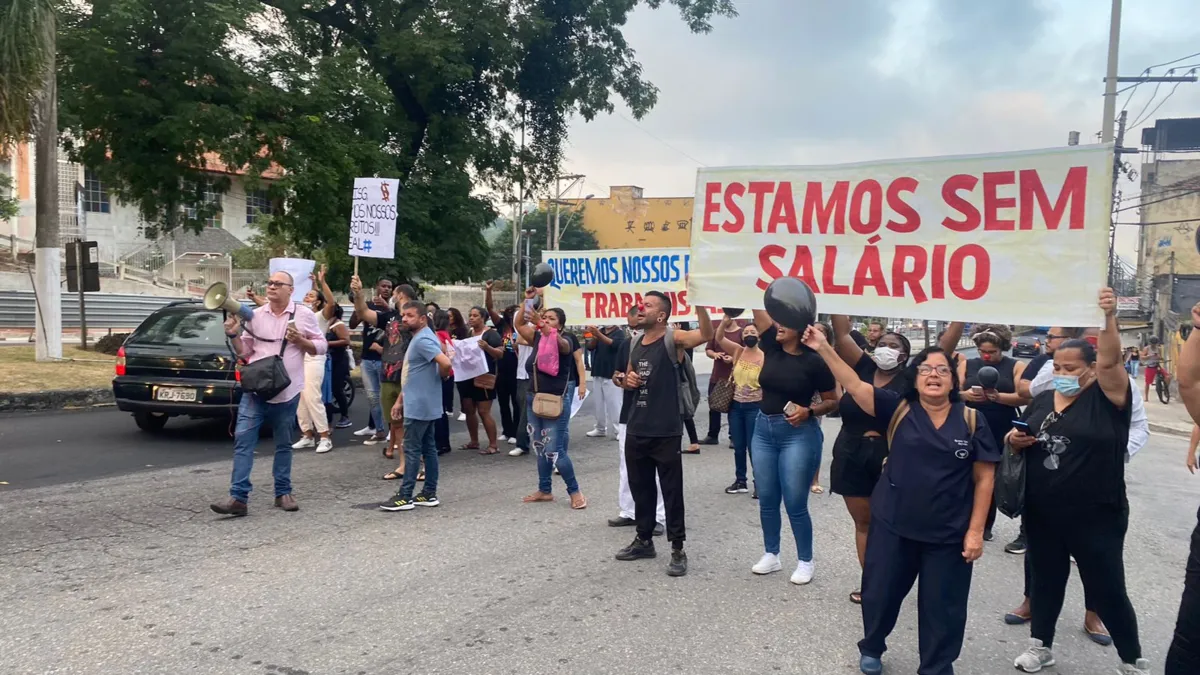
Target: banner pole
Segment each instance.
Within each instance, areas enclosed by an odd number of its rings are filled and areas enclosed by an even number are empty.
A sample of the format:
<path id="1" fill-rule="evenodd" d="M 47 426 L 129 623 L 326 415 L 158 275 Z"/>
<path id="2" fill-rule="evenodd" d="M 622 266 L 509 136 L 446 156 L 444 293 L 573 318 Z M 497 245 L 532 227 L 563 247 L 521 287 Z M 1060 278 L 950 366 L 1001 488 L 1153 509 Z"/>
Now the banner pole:
<path id="1" fill-rule="evenodd" d="M 354 275 L 358 277 L 359 271 L 359 258 L 358 256 L 354 256 Z"/>

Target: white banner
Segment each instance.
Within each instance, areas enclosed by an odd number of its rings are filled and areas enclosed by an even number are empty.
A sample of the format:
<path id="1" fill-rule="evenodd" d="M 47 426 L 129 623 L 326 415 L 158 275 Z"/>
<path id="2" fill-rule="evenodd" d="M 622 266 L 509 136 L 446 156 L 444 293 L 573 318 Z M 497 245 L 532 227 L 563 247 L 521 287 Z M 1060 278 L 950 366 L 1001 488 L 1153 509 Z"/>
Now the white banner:
<path id="1" fill-rule="evenodd" d="M 688 299 L 686 280 L 690 264 L 690 253 L 688 248 L 663 248 L 659 249 L 610 249 L 595 251 L 543 251 L 543 259 L 555 269 L 555 279 L 544 291 L 544 306 L 562 308 L 566 314 L 568 324 L 588 326 L 627 325 L 627 314 L 630 307 L 639 303 L 646 292 L 657 290 L 671 298 L 673 306 L 672 321 L 696 321 L 695 311 Z M 710 316 L 719 318 L 723 315 L 714 308 L 709 308 Z"/>
<path id="2" fill-rule="evenodd" d="M 820 313 L 1009 323 L 1023 325 L 1100 326 L 1102 321 L 1096 295 L 1105 284 L 1112 184 L 1113 144 L 1010 153 L 891 161 L 820 167 L 768 167 L 706 168 L 698 170 L 691 245 L 690 298 L 709 305 L 761 308 L 766 285 L 779 276 L 800 277 L 815 291 Z"/>
<path id="3" fill-rule="evenodd" d="M 297 303 L 302 303 L 304 297 L 312 287 L 311 275 L 315 267 L 315 261 L 304 259 L 278 258 L 270 258 L 269 263 L 269 273 L 273 274 L 280 271 L 286 272 L 293 277 L 293 288 L 291 300 Z"/>
<path id="4" fill-rule="evenodd" d="M 350 256 L 393 259 L 394 251 L 399 185 L 398 179 L 360 177 L 355 178 L 350 226 L 349 251 Z"/>

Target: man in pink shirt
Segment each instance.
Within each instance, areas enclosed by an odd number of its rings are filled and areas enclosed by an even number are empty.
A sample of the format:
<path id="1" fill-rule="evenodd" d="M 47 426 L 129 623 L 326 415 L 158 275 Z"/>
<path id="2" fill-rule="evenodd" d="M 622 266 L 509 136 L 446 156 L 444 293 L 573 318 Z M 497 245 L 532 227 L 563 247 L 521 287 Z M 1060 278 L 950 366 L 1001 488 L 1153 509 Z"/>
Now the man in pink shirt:
<path id="1" fill-rule="evenodd" d="M 303 354 L 326 354 L 327 343 L 314 314 L 308 307 L 291 301 L 294 281 L 288 273 L 280 271 L 271 275 L 266 292 L 267 303 L 256 308 L 249 328 L 244 327 L 235 315 L 225 321 L 225 330 L 240 359 L 247 364 L 281 354 L 291 385 L 266 402 L 252 392 L 242 392 L 235 432 L 234 462 L 229 497 L 210 506 L 213 511 L 222 515 L 243 516 L 247 514 L 247 501 L 252 487 L 250 478 L 259 432 L 264 423 L 272 425 L 276 449 L 273 468 L 275 496 L 275 506 L 287 511 L 298 511 L 298 504 L 291 494 L 292 436 L 300 393 L 304 386 Z"/>

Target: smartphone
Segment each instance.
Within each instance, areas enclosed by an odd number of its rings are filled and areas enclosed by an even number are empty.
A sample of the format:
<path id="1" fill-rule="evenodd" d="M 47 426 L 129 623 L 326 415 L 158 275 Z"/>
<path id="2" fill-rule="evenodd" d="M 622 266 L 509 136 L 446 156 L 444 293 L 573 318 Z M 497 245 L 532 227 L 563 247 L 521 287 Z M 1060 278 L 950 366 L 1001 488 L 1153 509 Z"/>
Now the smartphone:
<path id="1" fill-rule="evenodd" d="M 784 408 L 784 415 L 790 416 L 798 410 L 800 406 L 798 404 L 789 401 Z"/>
<path id="2" fill-rule="evenodd" d="M 1012 426 L 1019 431 L 1027 435 L 1030 435 L 1030 429 L 1029 424 L 1023 421 L 1017 420 L 1012 422 Z"/>
<path id="3" fill-rule="evenodd" d="M 976 385 L 971 388 L 972 393 L 979 395 L 983 395 L 984 391 L 983 387 Z"/>
<path id="4" fill-rule="evenodd" d="M 292 330 L 297 330 L 297 326 L 295 320 L 293 319 L 294 320 L 289 320 L 287 324 L 287 327 Z"/>

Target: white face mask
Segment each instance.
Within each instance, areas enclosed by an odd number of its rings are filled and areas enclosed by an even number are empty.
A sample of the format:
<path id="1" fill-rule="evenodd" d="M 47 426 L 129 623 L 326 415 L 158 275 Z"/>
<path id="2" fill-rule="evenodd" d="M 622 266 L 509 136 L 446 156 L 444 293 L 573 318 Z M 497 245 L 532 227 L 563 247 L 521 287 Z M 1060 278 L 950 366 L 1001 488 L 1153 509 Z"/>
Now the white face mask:
<path id="1" fill-rule="evenodd" d="M 888 371 L 895 369 L 900 363 L 900 351 L 894 348 L 885 346 L 877 346 L 871 356 L 881 370 Z"/>

